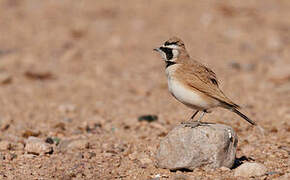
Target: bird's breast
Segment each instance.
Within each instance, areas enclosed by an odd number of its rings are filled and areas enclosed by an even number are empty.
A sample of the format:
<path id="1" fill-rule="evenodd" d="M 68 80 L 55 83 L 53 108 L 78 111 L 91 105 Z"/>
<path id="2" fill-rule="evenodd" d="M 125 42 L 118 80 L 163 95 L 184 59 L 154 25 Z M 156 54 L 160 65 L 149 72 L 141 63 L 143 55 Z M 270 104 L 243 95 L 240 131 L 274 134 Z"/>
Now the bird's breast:
<path id="1" fill-rule="evenodd" d="M 180 80 L 175 77 L 173 69 L 170 70 L 172 71 L 168 71 L 166 72 L 168 80 L 168 88 L 170 92 L 177 100 L 190 107 L 191 108 L 201 110 L 207 109 L 212 107 L 212 103 L 210 99 L 197 90 L 193 88 L 191 88 L 187 86 Z"/>

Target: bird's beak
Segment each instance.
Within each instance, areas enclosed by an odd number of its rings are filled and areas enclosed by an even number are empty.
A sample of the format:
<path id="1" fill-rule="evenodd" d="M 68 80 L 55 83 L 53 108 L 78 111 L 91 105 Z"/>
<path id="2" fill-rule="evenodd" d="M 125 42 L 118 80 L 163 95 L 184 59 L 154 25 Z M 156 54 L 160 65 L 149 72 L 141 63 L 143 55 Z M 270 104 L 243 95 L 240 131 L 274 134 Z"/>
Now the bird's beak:
<path id="1" fill-rule="evenodd" d="M 160 50 L 160 48 L 154 48 L 153 51 L 159 52 Z"/>

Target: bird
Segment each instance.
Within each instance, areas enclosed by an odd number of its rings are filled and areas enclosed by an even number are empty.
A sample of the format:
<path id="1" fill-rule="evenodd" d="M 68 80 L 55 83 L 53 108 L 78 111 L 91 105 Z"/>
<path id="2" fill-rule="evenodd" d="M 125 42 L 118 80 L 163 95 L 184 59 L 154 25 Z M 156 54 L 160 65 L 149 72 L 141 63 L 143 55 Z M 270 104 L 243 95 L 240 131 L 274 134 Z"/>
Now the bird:
<path id="1" fill-rule="evenodd" d="M 165 62 L 166 73 L 167 79 L 169 92 L 180 102 L 190 108 L 194 110 L 194 112 L 189 121 L 183 122 L 186 126 L 195 127 L 203 124 L 201 121 L 205 113 L 209 113 L 212 112 L 212 108 L 221 107 L 231 111 L 235 113 L 252 125 L 257 125 L 255 122 L 239 111 L 240 107 L 239 105 L 235 103 L 223 93 L 219 86 L 219 82 L 216 75 L 212 70 L 201 63 L 190 57 L 190 56 L 185 47 L 184 42 L 180 38 L 176 37 L 172 37 L 166 41 L 163 45 L 152 50 L 159 52 L 159 53 Z M 201 114 L 197 121 L 193 121 L 198 112 L 201 112 Z"/>

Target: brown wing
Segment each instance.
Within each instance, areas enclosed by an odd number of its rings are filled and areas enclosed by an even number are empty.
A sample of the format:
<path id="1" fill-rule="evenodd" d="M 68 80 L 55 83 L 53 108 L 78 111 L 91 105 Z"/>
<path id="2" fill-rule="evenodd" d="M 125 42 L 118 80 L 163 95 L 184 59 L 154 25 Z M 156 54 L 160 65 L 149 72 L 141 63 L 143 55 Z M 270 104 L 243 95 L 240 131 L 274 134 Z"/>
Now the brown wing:
<path id="1" fill-rule="evenodd" d="M 217 79 L 216 75 L 212 70 L 208 68 L 203 65 L 199 64 L 194 73 L 195 74 L 199 74 L 201 76 L 200 79 L 201 80 L 206 83 L 210 83 L 216 86 L 220 85 L 219 84 L 218 80 Z"/>
<path id="2" fill-rule="evenodd" d="M 238 108 L 239 106 L 226 97 L 219 87 L 219 83 L 217 79 L 216 74 L 210 69 L 202 65 L 202 64 L 193 63 L 191 64 L 184 64 L 182 69 L 180 73 L 184 75 L 184 77 L 186 85 L 187 85 L 200 91 L 211 97 L 220 101 L 225 105 L 231 107 Z"/>

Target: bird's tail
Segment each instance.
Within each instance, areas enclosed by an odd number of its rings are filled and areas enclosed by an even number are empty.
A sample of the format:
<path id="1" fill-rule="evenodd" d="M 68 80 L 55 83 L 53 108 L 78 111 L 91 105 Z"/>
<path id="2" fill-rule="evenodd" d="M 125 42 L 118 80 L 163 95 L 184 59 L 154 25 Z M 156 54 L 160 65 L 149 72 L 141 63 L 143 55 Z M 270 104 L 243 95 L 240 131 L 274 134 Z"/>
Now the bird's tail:
<path id="1" fill-rule="evenodd" d="M 256 122 L 255 122 L 250 119 L 245 115 L 243 114 L 235 108 L 232 108 L 231 110 L 238 115 L 244 119 L 252 125 L 256 125 L 255 126 L 257 125 Z"/>
<path id="2" fill-rule="evenodd" d="M 245 120 L 252 125 L 258 126 L 256 125 L 258 124 L 247 117 L 247 116 L 242 113 L 238 110 L 240 107 L 240 106 L 236 104 L 229 99 L 226 99 L 226 101 L 223 101 L 219 99 L 219 101 L 221 101 L 224 108 L 226 108 L 232 111 L 241 117 Z"/>

